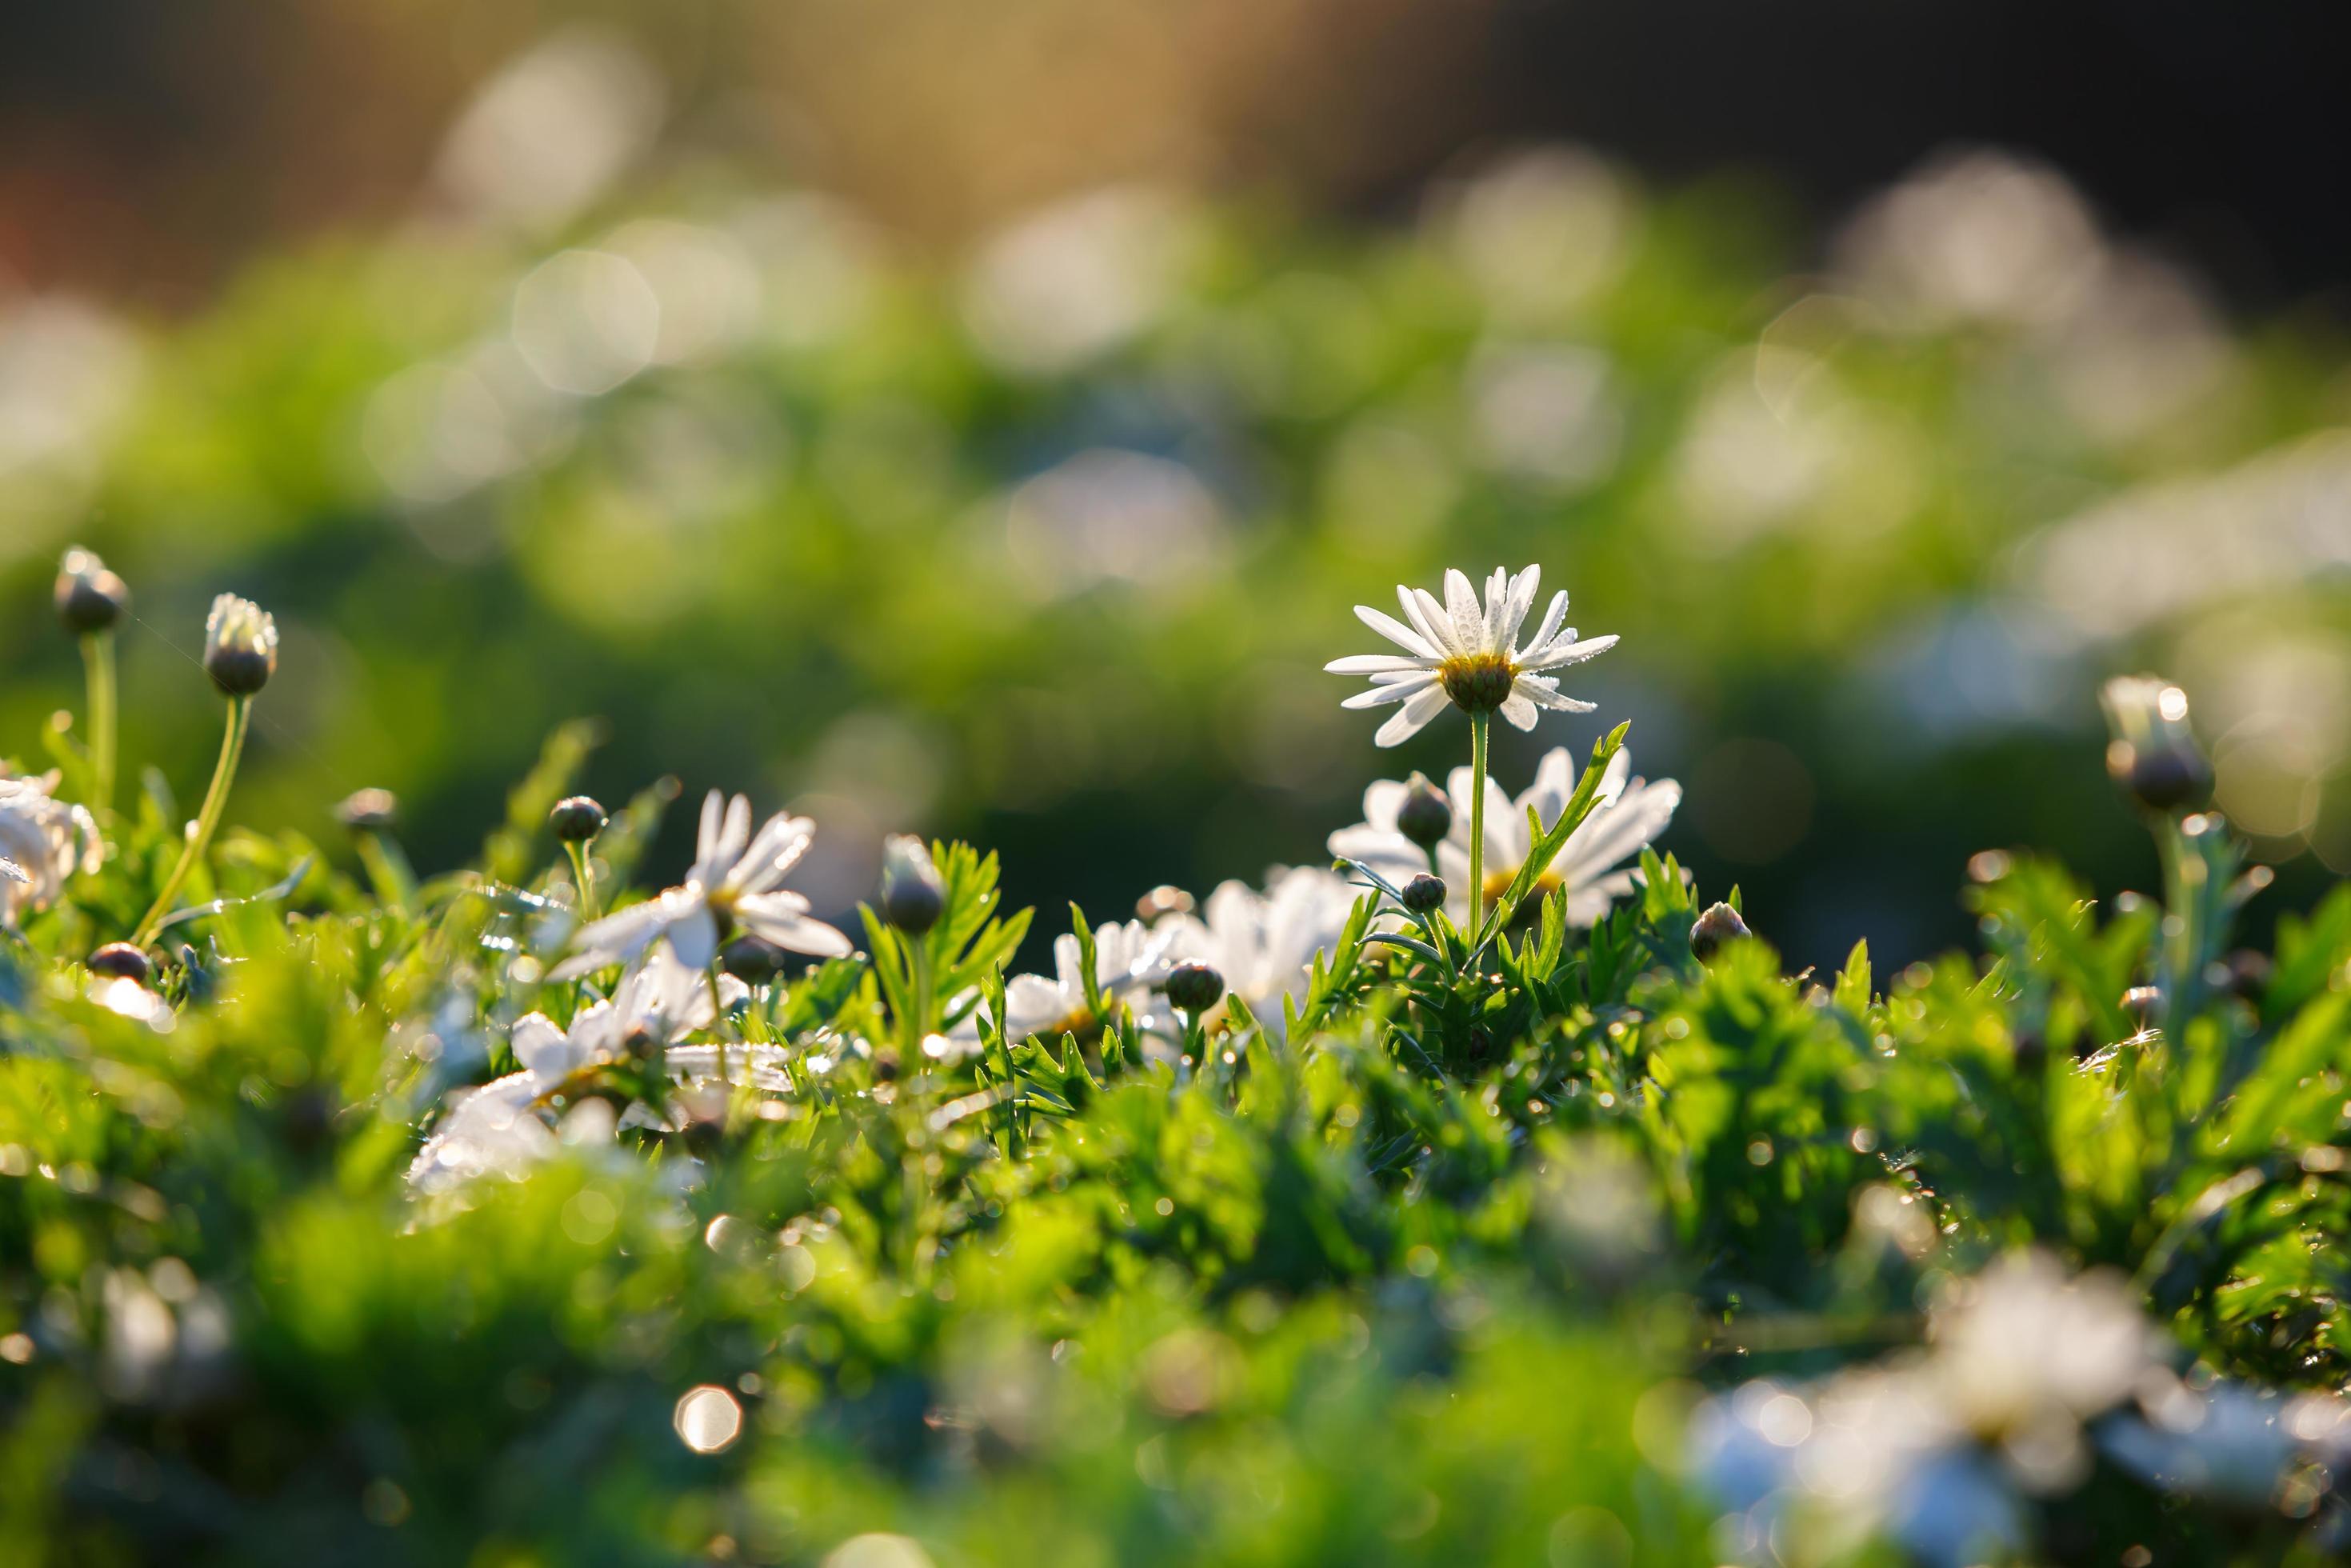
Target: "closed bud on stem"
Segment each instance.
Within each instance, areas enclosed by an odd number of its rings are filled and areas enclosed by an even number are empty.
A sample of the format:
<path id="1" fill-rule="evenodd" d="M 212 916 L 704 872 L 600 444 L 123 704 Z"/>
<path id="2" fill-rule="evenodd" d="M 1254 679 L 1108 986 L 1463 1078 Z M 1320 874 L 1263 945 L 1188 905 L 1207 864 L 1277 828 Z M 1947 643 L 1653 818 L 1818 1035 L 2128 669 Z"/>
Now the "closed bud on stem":
<path id="1" fill-rule="evenodd" d="M 131 596 L 124 580 L 106 567 L 96 554 L 78 546 L 66 551 L 55 586 L 55 607 L 68 632 L 78 636 L 111 629 L 129 610 Z"/>
<path id="2" fill-rule="evenodd" d="M 1702 913 L 1692 925 L 1689 939 L 1693 955 L 1702 962 L 1709 962 L 1728 943 L 1751 936 L 1751 931 L 1738 911 L 1726 903 L 1718 902 Z"/>
<path id="3" fill-rule="evenodd" d="M 1187 961 L 1173 968 L 1167 975 L 1165 990 L 1170 1003 L 1180 1010 L 1196 1016 L 1215 1005 L 1225 994 L 1225 979 L 1219 971 L 1206 964 Z"/>
<path id="4" fill-rule="evenodd" d="M 263 689 L 275 674 L 277 661 L 278 634 L 272 616 L 253 602 L 230 593 L 217 596 L 207 618 L 203 666 L 220 693 L 233 698 L 251 695 Z"/>
<path id="5" fill-rule="evenodd" d="M 1427 913 L 1441 907 L 1446 900 L 1447 890 L 1443 879 L 1429 873 L 1420 873 L 1408 880 L 1400 890 L 1402 903 L 1405 908 L 1415 913 Z"/>
<path id="6" fill-rule="evenodd" d="M 1401 834 L 1426 852 L 1445 841 L 1452 830 L 1453 813 L 1449 800 L 1424 774 L 1415 771 L 1407 781 L 1405 797 L 1397 810 L 1396 827 Z"/>
<path id="7" fill-rule="evenodd" d="M 891 925 L 911 936 L 923 936 L 936 924 L 944 911 L 944 887 L 926 845 L 914 835 L 896 834 L 885 840 L 881 900 L 883 916 Z"/>
<path id="8" fill-rule="evenodd" d="M 588 842 L 602 832 L 610 821 L 606 811 L 597 800 L 586 795 L 577 795 L 560 800 L 549 811 L 549 825 L 559 841 L 569 844 Z"/>
<path id="9" fill-rule="evenodd" d="M 758 936 L 745 934 L 730 941 L 720 950 L 719 960 L 724 971 L 753 988 L 768 983 L 782 971 L 787 955 L 779 946 Z"/>
<path id="10" fill-rule="evenodd" d="M 2105 757 L 2110 776 L 2147 810 L 2162 815 L 2199 805 L 2208 797 L 2213 783 L 2210 768 L 2189 727 L 2189 702 L 2184 690 L 2153 676 L 2123 676 L 2108 682 L 2100 694 L 2114 735 Z"/>
<path id="11" fill-rule="evenodd" d="M 384 831 L 392 825 L 397 814 L 398 800 L 392 791 L 379 788 L 366 788 L 353 792 L 336 806 L 334 814 L 340 822 L 355 832 Z"/>
<path id="12" fill-rule="evenodd" d="M 127 978 L 142 985 L 150 983 L 153 971 L 152 961 L 142 949 L 128 942 L 112 942 L 99 947 L 88 957 L 87 966 L 92 974 L 109 978 Z"/>

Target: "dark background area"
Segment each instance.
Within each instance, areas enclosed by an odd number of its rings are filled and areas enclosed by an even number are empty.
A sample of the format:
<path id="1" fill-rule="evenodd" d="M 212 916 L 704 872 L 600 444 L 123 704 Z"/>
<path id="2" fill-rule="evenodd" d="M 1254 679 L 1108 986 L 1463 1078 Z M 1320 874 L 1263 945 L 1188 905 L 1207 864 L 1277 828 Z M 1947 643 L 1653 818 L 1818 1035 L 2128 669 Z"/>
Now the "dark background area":
<path id="1" fill-rule="evenodd" d="M 868 138 L 861 117 L 922 122 L 924 104 L 829 96 L 810 43 L 833 44 L 831 70 L 854 78 L 923 57 L 922 32 L 939 9 L 916 3 L 857 7 L 886 38 L 821 33 L 830 6 L 765 8 L 704 0 L 659 7 L 528 3 L 308 5 L 290 0 L 13 0 L 0 52 L 0 267 L 37 284 L 68 277 L 176 305 L 198 299 L 238 258 L 288 234 L 388 212 L 408 199 L 466 84 L 535 31 L 571 15 L 601 16 L 643 34 L 688 88 L 708 136 L 758 148 L 914 229 L 953 234 L 1050 184 L 1134 172 L 1186 172 L 1359 211 L 1411 200 L 1423 179 L 1481 143 L 1531 137 L 1584 140 L 1664 180 L 1756 171 L 1824 219 L 1948 144 L 1985 142 L 2035 153 L 2066 172 L 2110 218 L 2190 259 L 2240 304 L 2266 308 L 2341 290 L 2351 241 L 2351 120 L 2343 100 L 2351 16 L 2342 5 L 2277 0 L 2220 5 L 2181 0 L 1450 0 L 1445 4 L 1206 3 L 1145 26 L 1078 26 L 1056 5 L 996 6 L 1012 35 L 1035 12 L 1035 37 L 1006 52 L 1044 85 L 1003 87 L 1003 115 L 962 125 L 950 169 L 980 158 L 1034 167 L 946 201 L 911 171 L 941 152 L 918 134 Z M 1158 47 L 1217 72 L 1123 104 L 1115 82 L 1154 78 Z M 1194 111 L 1182 135 L 1119 132 L 1122 116 L 1170 111 Z"/>

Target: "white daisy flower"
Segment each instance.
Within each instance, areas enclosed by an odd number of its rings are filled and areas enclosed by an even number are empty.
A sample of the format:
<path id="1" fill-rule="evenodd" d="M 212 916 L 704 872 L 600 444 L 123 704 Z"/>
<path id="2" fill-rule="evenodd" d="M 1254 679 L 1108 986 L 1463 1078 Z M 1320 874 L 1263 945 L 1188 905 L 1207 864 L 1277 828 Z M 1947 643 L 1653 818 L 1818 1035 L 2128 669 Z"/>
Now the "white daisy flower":
<path id="1" fill-rule="evenodd" d="M 1605 652 L 1619 641 L 1614 634 L 1580 642 L 1576 629 L 1563 625 L 1569 595 L 1557 592 L 1533 636 L 1521 644 L 1518 639 L 1536 595 L 1541 568 L 1532 565 L 1513 578 L 1498 567 L 1487 583 L 1482 609 L 1468 580 L 1458 570 L 1446 571 L 1444 604 L 1426 591 L 1397 587 L 1405 622 L 1366 605 L 1355 609 L 1365 624 L 1403 649 L 1404 653 L 1349 656 L 1330 663 L 1327 672 L 1369 675 L 1373 687 L 1343 701 L 1345 708 L 1368 708 L 1398 702 L 1404 706 L 1374 735 L 1379 747 L 1397 746 L 1426 725 L 1449 702 L 1475 716 L 1496 711 L 1520 730 L 1532 730 L 1540 711 L 1593 712 L 1593 705 L 1562 695 L 1551 671 L 1563 669 Z"/>
<path id="2" fill-rule="evenodd" d="M 1660 835 L 1679 803 L 1681 789 L 1673 779 L 1646 781 L 1629 777 L 1630 751 L 1619 749 L 1607 767 L 1593 810 L 1568 837 L 1527 902 L 1564 887 L 1567 919 L 1573 925 L 1589 926 L 1605 915 L 1613 901 L 1634 890 L 1634 873 L 1614 869 Z M 1490 903 L 1510 886 L 1532 850 L 1527 810 L 1533 807 L 1547 828 L 1557 823 L 1573 797 L 1579 775 L 1569 750 L 1554 747 L 1541 760 L 1532 787 L 1512 802 L 1489 778 L 1484 823 L 1483 897 Z M 1404 783 L 1383 779 L 1364 792 L 1364 822 L 1332 833 L 1328 844 L 1333 855 L 1359 862 L 1398 886 L 1430 867 L 1427 855 L 1397 829 L 1397 816 L 1408 788 Z M 1437 845 L 1437 873 L 1447 884 L 1448 911 L 1458 920 L 1466 912 L 1469 871 L 1471 768 L 1454 768 L 1447 790 L 1454 810 L 1451 832 Z"/>
<path id="3" fill-rule="evenodd" d="M 1081 945 L 1074 932 L 1059 936 L 1054 944 L 1055 974 L 1050 977 L 1033 974 L 1014 975 L 1007 981 L 1005 1034 L 1014 1041 L 1039 1037 L 1056 1043 L 1065 1032 L 1087 1039 L 1109 1021 L 1094 1015 L 1088 1003 Z M 1094 928 L 1095 979 L 1106 1001 L 1124 999 L 1158 983 L 1176 960 L 1170 951 L 1182 935 L 1176 921 L 1149 925 L 1135 922 L 1109 922 Z M 934 1037 L 928 1049 L 966 1056 L 979 1049 L 979 1008 L 971 1009 L 945 1037 Z"/>
<path id="4" fill-rule="evenodd" d="M 778 812 L 753 835 L 749 801 L 739 794 L 728 802 L 715 789 L 706 797 L 699 825 L 697 858 L 685 881 L 653 898 L 590 924 L 577 935 L 578 952 L 551 971 L 554 978 L 568 979 L 634 958 L 662 938 L 689 969 L 705 970 L 716 956 L 723 925 L 730 924 L 790 951 L 829 957 L 848 956 L 853 949 L 844 934 L 810 915 L 808 900 L 778 885 L 811 841 L 814 825 L 807 819 Z"/>
<path id="5" fill-rule="evenodd" d="M 511 1027 L 509 1043 L 521 1070 L 479 1087 L 455 1104 L 416 1155 L 406 1176 L 412 1190 L 422 1193 L 443 1191 L 488 1173 L 517 1177 L 555 1153 L 559 1142 L 547 1103 L 579 1071 L 620 1059 L 643 1036 L 662 1049 L 715 1019 L 716 1009 L 704 977 L 665 949 L 655 949 L 624 977 L 611 999 L 598 999 L 577 1012 L 568 1031 L 537 1011 L 523 1016 Z"/>
<path id="6" fill-rule="evenodd" d="M 1304 998 L 1312 960 L 1334 947 L 1362 893 L 1332 872 L 1318 866 L 1277 872 L 1263 893 L 1238 880 L 1222 883 L 1206 900 L 1201 915 L 1177 915 L 1154 929 L 1172 930 L 1171 960 L 1204 963 L 1222 976 L 1228 996 L 1238 996 L 1272 1038 L 1280 1039 L 1284 1028 L 1283 998 Z M 1221 1002 L 1206 1016 L 1212 1025 L 1222 1015 Z"/>
<path id="7" fill-rule="evenodd" d="M 55 901 L 72 874 L 97 870 L 103 850 L 94 818 L 85 808 L 52 798 L 62 775 L 54 770 L 40 776 L 0 777 L 0 860 L 13 868 L 15 875 L 0 873 L 0 925 L 14 928 L 25 914 L 44 909 Z"/>

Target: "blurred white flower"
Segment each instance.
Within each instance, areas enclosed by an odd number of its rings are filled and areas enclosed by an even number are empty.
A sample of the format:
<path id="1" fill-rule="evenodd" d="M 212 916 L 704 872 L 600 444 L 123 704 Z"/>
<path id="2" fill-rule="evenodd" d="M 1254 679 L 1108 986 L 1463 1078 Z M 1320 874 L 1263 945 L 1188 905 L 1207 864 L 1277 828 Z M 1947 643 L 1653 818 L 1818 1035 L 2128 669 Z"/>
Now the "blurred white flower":
<path id="1" fill-rule="evenodd" d="M 437 183 L 464 207 L 485 217 L 552 226 L 595 197 L 652 144 L 662 117 L 665 88 L 653 68 L 616 32 L 582 25 L 540 42 L 490 78 L 454 123 L 443 145 L 436 171 Z"/>
<path id="2" fill-rule="evenodd" d="M 1852 286 L 1902 326 L 1927 331 L 1969 323 L 2019 325 L 2052 320 L 2069 313 L 2093 287 L 2104 262 L 2104 249 L 2095 222 L 2074 188 L 2055 171 L 1999 152 L 1977 152 L 1938 160 L 1873 201 L 1858 214 L 1838 243 L 1839 268 Z"/>
<path id="3" fill-rule="evenodd" d="M 1074 933 L 1064 933 L 1054 943 L 1055 972 L 1050 977 L 1029 973 L 1012 977 L 1007 981 L 1005 1034 L 1015 1041 L 1040 1036 L 1050 1044 L 1068 1032 L 1086 1039 L 1109 1021 L 1095 1015 L 1088 1001 L 1081 943 Z M 1130 1000 L 1159 981 L 1176 960 L 1170 952 L 1179 934 L 1171 921 L 1150 926 L 1136 921 L 1105 923 L 1093 928 L 1096 984 L 1107 1002 Z M 944 1039 L 934 1037 L 932 1050 L 967 1055 L 978 1049 L 981 1005 L 958 1021 Z"/>
<path id="4" fill-rule="evenodd" d="M 1180 462 L 1139 452 L 1099 448 L 1083 451 L 1022 483 L 1007 497 L 1003 510 L 1006 547 L 1026 586 L 1046 596 L 1068 595 L 1113 580 L 1164 593 L 1212 572 L 1226 554 L 1228 525 L 1223 506 L 1193 469 Z"/>
<path id="5" fill-rule="evenodd" d="M 2097 1271 L 2071 1278 L 2054 1258 L 2033 1252 L 2014 1256 L 1951 1288 L 1932 1312 L 1928 1368 L 1935 1391 L 1962 1426 L 1989 1441 L 2037 1447 L 2053 1432 L 2068 1432 L 2127 1398 L 2145 1374 L 2157 1367 L 2157 1341 L 2126 1281 Z"/>
<path id="6" fill-rule="evenodd" d="M 1637 214 L 1615 173 L 1597 157 L 1577 148 L 1545 148 L 1518 154 L 1495 165 L 1444 201 L 1437 214 L 1448 246 L 1498 317 L 1515 322 L 1549 322 L 1572 312 L 1613 281 L 1622 270 L 1636 228 Z"/>
<path id="7" fill-rule="evenodd" d="M 1786 1562 L 1785 1548 L 1801 1539 L 1805 1560 L 1844 1554 L 1879 1537 L 1897 1542 L 1920 1562 L 1951 1568 L 2020 1553 L 2028 1546 L 2021 1492 L 2056 1493 L 2078 1485 L 2090 1472 L 2085 1429 L 2168 1377 L 2157 1354 L 2159 1340 L 2125 1281 L 2097 1272 L 2073 1277 L 2046 1255 L 2019 1254 L 1949 1288 L 1930 1310 L 1927 1348 L 1840 1373 L 1807 1389 L 1759 1381 L 1702 1404 L 1689 1425 L 1690 1453 L 1699 1480 L 1736 1514 L 1749 1558 Z M 2157 1467 L 2172 1452 L 2153 1437 L 2126 1446 L 2129 1460 Z"/>
<path id="8" fill-rule="evenodd" d="M 1208 895 L 1198 917 L 1184 913 L 1162 921 L 1151 929 L 1166 935 L 1168 960 L 1204 963 L 1222 975 L 1228 997 L 1237 995 L 1272 1037 L 1280 1039 L 1285 1028 L 1283 998 L 1303 998 L 1312 960 L 1334 947 L 1361 893 L 1327 868 L 1300 867 L 1276 873 L 1263 893 L 1238 880 L 1224 882 Z M 1222 1002 L 1206 1017 L 1212 1023 L 1222 1016 Z"/>
<path id="9" fill-rule="evenodd" d="M 980 350 L 1008 371 L 1042 375 L 1071 370 L 1138 335 L 1159 315 L 1175 284 L 1185 230 L 1182 212 L 1167 195 L 1144 189 L 1112 189 L 1078 196 L 1035 214 L 987 241 L 973 264 L 964 288 L 964 318 Z"/>
<path id="10" fill-rule="evenodd" d="M 1562 625 L 1569 595 L 1557 592 L 1535 634 L 1521 646 L 1517 641 L 1537 592 L 1541 568 L 1532 565 L 1513 578 L 1498 567 L 1487 583 L 1483 609 L 1467 577 L 1455 569 L 1445 573 L 1446 602 L 1426 592 L 1399 585 L 1397 594 L 1409 626 L 1367 605 L 1355 608 L 1364 624 L 1406 651 L 1402 654 L 1352 655 L 1326 664 L 1328 673 L 1368 674 L 1373 688 L 1344 700 L 1341 706 L 1359 709 L 1399 702 L 1404 706 L 1375 734 L 1375 744 L 1393 747 L 1419 731 L 1449 702 L 1474 715 L 1495 711 L 1521 731 L 1533 728 L 1541 708 L 1567 712 L 1593 712 L 1593 705 L 1560 695 L 1555 677 L 1541 673 L 1577 664 L 1616 645 L 1615 634 L 1579 642 L 1577 629 Z"/>
<path id="11" fill-rule="evenodd" d="M 1510 346 L 1483 349 L 1468 368 L 1467 391 L 1479 452 L 1487 465 L 1564 493 L 1586 488 L 1606 478 L 1616 462 L 1624 439 L 1625 418 L 1613 387 L 1609 357 L 1596 349 L 1569 346 Z"/>
<path id="12" fill-rule="evenodd" d="M 537 267 L 517 283 L 513 298 L 511 329 L 515 347 L 534 373 L 553 391 L 587 397 L 609 392 L 653 364 L 662 341 L 663 304 L 634 261 L 602 250 L 565 249 Z"/>
<path id="13" fill-rule="evenodd" d="M 111 436 L 139 388 L 143 358 L 138 340 L 117 319 L 88 302 L 50 295 L 0 308 L 0 477 L 11 482 L 10 508 L 18 515 L 37 501 L 45 511 L 78 503 L 97 477 Z M 0 543 L 0 557 L 8 554 L 15 537 Z M 27 528 L 23 537 L 28 544 L 39 530 Z"/>
<path id="14" fill-rule="evenodd" d="M 2284 443 L 2217 475 L 2143 484 L 2051 526 L 2022 546 L 2016 558 L 2019 577 L 2087 639 L 2125 637 L 2213 601 L 2301 588 L 2319 576 L 2351 565 L 2351 437 L 2336 430 Z"/>
<path id="15" fill-rule="evenodd" d="M 1535 898 L 1565 888 L 1569 923 L 1586 927 L 1604 916 L 1613 901 L 1635 889 L 1634 873 L 1614 869 L 1661 834 L 1682 799 L 1680 786 L 1672 779 L 1646 781 L 1630 777 L 1630 751 L 1619 748 L 1605 772 L 1592 811 L 1569 837 L 1536 884 Z M 1561 747 L 1542 757 L 1531 787 L 1512 801 L 1489 776 L 1486 782 L 1484 898 L 1489 904 L 1507 889 L 1527 860 L 1533 844 L 1527 812 L 1534 810 L 1547 829 L 1561 820 L 1580 776 L 1570 751 Z M 1428 856 L 1399 830 L 1397 819 L 1408 786 L 1383 779 L 1365 789 L 1364 822 L 1332 833 L 1328 845 L 1332 854 L 1360 862 L 1397 886 L 1429 869 Z M 1467 915 L 1471 769 L 1456 768 L 1447 781 L 1453 822 L 1448 836 L 1437 846 L 1437 873 L 1447 882 L 1448 908 L 1458 918 Z"/>
<path id="16" fill-rule="evenodd" d="M 573 978 L 635 957 L 664 938 L 680 961 L 695 971 L 707 969 L 716 955 L 724 921 L 790 951 L 824 956 L 847 956 L 852 946 L 841 932 L 810 916 L 808 900 L 778 885 L 810 844 L 814 824 L 806 819 L 778 812 L 753 835 L 749 801 L 739 794 L 728 802 L 714 789 L 706 797 L 698 830 L 697 858 L 684 884 L 583 927 L 576 937 L 578 951 L 551 972 L 555 979 Z"/>
<path id="17" fill-rule="evenodd" d="M 14 928 L 25 915 L 49 907 L 72 874 L 97 870 L 103 851 L 95 821 L 85 808 L 52 798 L 62 775 L 54 770 L 40 776 L 0 777 L 0 859 L 13 863 L 16 876 L 0 875 L 0 924 Z"/>

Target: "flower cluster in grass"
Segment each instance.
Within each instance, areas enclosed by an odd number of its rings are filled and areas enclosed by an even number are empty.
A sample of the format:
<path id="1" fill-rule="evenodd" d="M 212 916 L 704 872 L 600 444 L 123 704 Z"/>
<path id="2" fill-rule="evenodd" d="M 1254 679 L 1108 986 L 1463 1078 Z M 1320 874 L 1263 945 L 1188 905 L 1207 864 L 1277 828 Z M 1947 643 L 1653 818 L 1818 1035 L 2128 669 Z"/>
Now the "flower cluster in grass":
<path id="1" fill-rule="evenodd" d="M 2351 1547 L 2351 1324 L 2338 1286 L 2351 1264 L 2351 893 L 2281 919 L 2272 953 L 2235 946 L 2238 910 L 2266 881 L 2200 794 L 2208 780 L 2181 687 L 2134 678 L 2110 687 L 2116 777 L 2155 832 L 2163 889 L 2102 907 L 2053 862 L 1987 851 L 1970 868 L 1984 950 L 1880 978 L 1858 946 L 1838 973 L 1787 973 L 1737 893 L 1709 906 L 1660 847 L 1679 791 L 1632 777 L 1622 725 L 1513 798 L 1486 774 L 1485 720 L 1573 707 L 1547 673 L 1583 648 L 1555 606 L 1531 639 L 1534 571 L 1404 598 L 1404 667 L 1365 670 L 1411 712 L 1467 709 L 1470 761 L 1447 782 L 1375 783 L 1325 863 L 1138 899 L 1131 920 L 1071 915 L 1048 974 L 1008 973 L 1029 925 L 977 849 L 893 834 L 854 933 L 820 922 L 785 883 L 820 825 L 711 791 L 690 865 L 674 883 L 643 870 L 669 782 L 611 809 L 575 791 L 590 734 L 559 730 L 474 864 L 420 875 L 384 790 L 346 799 L 341 850 L 225 825 L 244 744 L 278 655 L 268 613 L 224 597 L 205 662 L 225 704 L 222 757 L 193 821 L 155 778 L 129 803 L 105 790 L 97 702 L 82 744 L 54 726 L 52 769 L 0 784 L 0 1547 L 23 1561 L 928 1563 L 1031 1562 L 2244 1563 L 2323 1561 Z M 113 677 L 81 590 L 105 569 L 69 558 L 57 600 L 99 691 Z"/>

